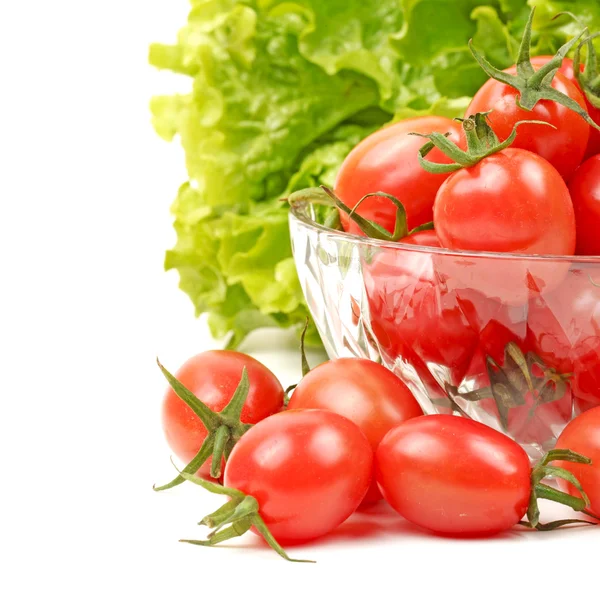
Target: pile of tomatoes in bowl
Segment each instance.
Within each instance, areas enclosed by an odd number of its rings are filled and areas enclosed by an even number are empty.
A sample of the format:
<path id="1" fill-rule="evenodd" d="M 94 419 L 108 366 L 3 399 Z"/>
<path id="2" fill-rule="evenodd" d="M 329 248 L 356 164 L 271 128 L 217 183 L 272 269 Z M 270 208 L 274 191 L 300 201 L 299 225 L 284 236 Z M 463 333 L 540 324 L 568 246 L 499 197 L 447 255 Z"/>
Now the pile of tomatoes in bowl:
<path id="1" fill-rule="evenodd" d="M 455 412 L 480 420 L 518 440 L 535 457 L 551 449 L 564 426 L 576 415 L 600 404 L 600 147 L 600 89 L 594 45 L 587 31 L 563 46 L 555 56 L 529 57 L 532 12 L 515 67 L 499 72 L 472 47 L 474 57 L 490 77 L 473 98 L 462 120 L 431 116 L 400 121 L 375 132 L 355 147 L 342 164 L 334 188 L 320 190 L 340 212 L 340 235 L 331 241 L 338 246 L 345 240 L 357 250 L 364 287 L 353 322 L 363 327 L 383 363 L 406 379 L 427 412 Z M 587 65 L 581 64 L 581 48 L 588 47 Z M 289 199 L 310 199 L 310 189 Z M 574 59 L 565 57 L 574 48 Z"/>

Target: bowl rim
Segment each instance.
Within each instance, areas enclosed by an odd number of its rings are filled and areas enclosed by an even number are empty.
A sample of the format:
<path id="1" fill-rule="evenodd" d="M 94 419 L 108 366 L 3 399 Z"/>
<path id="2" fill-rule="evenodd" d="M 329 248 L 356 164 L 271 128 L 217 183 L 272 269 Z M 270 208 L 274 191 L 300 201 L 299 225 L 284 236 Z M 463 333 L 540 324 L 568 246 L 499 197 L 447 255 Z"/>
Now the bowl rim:
<path id="1" fill-rule="evenodd" d="M 600 264 L 600 256 L 531 254 L 510 252 L 511 253 L 467 250 L 455 250 L 439 247 L 415 245 L 371 238 L 353 234 L 327 227 L 317 222 L 306 211 L 313 206 L 310 203 L 299 199 L 291 204 L 289 210 L 289 216 L 294 218 L 309 229 L 337 237 L 345 241 L 367 246 L 413 252 L 433 254 L 444 256 L 451 256 L 484 259 L 513 259 L 521 261 L 544 262 L 566 262 L 583 264 L 587 263 Z"/>

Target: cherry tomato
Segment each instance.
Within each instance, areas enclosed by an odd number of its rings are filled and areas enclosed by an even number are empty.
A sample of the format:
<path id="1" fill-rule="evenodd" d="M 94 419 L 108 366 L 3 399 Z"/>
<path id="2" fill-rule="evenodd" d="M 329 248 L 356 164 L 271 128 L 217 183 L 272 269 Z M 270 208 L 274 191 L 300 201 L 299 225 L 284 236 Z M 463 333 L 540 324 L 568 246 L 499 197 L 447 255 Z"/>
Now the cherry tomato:
<path id="1" fill-rule="evenodd" d="M 592 465 L 584 465 L 561 461 L 556 464 L 570 471 L 580 482 L 591 503 L 590 510 L 596 514 L 600 514 L 600 406 L 582 414 L 569 423 L 559 438 L 557 444 L 557 448 L 564 449 L 569 449 L 592 459 Z M 561 487 L 573 496 L 580 496 L 576 489 L 569 483 L 562 482 Z"/>
<path id="2" fill-rule="evenodd" d="M 395 374 L 381 365 L 366 359 L 343 358 L 323 363 L 312 370 L 298 384 L 288 405 L 288 409 L 326 409 L 346 417 L 357 425 L 365 434 L 374 452 L 388 430 L 410 418 L 422 415 L 422 411 L 409 389 Z M 374 480 L 363 502 L 370 503 L 382 498 Z"/>
<path id="3" fill-rule="evenodd" d="M 567 187 L 556 170 L 544 159 L 530 152 L 514 148 L 508 148 L 482 160 L 474 166 L 454 172 L 439 189 L 434 208 L 434 221 L 436 232 L 442 246 L 451 249 L 517 253 L 573 255 L 575 247 L 575 221 L 572 204 Z"/>
<path id="4" fill-rule="evenodd" d="M 592 105 L 582 91 L 576 78 L 574 73 L 573 62 L 570 58 L 565 58 L 558 72 L 562 74 L 580 90 L 584 99 L 588 113 L 593 121 L 600 125 L 600 109 Z M 600 131 L 590 126 L 590 133 L 584 160 L 600 152 Z M 548 62 L 554 56 L 538 56 L 531 59 L 534 68 L 539 68 Z M 580 68 L 583 73 L 585 66 L 581 63 Z"/>
<path id="5" fill-rule="evenodd" d="M 424 138 L 409 135 L 410 132 L 425 133 L 437 132 L 450 134 L 450 139 L 460 143 L 461 133 L 460 124 L 447 118 L 432 116 L 404 120 L 384 128 L 367 137 L 353 149 L 342 164 L 335 183 L 335 192 L 347 206 L 354 207 L 361 198 L 369 193 L 380 191 L 390 194 L 401 200 L 406 210 L 409 230 L 431 221 L 433 204 L 436 193 L 446 176 L 431 174 L 422 169 L 418 161 L 418 150 L 428 141 Z M 393 232 L 395 223 L 396 208 L 388 199 L 377 197 L 370 197 L 356 210 L 359 214 Z M 355 223 L 349 220 L 346 214 L 340 213 L 344 230 L 356 234 L 363 234 Z M 428 154 L 428 160 L 444 163 L 451 161 L 437 149 Z"/>
<path id="6" fill-rule="evenodd" d="M 241 491 L 256 498 L 259 504 L 260 515 L 273 535 L 281 544 L 307 541 L 327 534 L 348 518 L 356 509 L 364 498 L 371 480 L 373 457 L 371 445 L 357 426 L 348 419 L 327 410 L 290 410 L 271 416 L 251 428 L 241 439 L 232 451 L 225 470 L 224 485 Z"/>
<path id="7" fill-rule="evenodd" d="M 434 415 L 412 419 L 393 429 L 382 441 L 376 453 L 376 470 L 377 482 L 387 502 L 406 519 L 420 526 L 442 534 L 490 535 L 510 528 L 520 521 L 528 507 L 531 490 L 529 458 L 522 448 L 509 438 L 486 426 L 465 418 L 445 415 Z"/>
<path id="8" fill-rule="evenodd" d="M 574 397 L 591 405 L 600 405 L 600 286 L 600 275 L 592 273 L 583 268 L 572 270 L 556 290 L 540 296 L 529 303 L 528 320 L 528 348 L 538 354 L 548 366 L 554 368 L 561 374 L 571 373 L 570 386 Z"/>
<path id="9" fill-rule="evenodd" d="M 584 158 L 589 137 L 590 126 L 581 116 L 560 104 L 552 101 L 542 100 L 530 111 L 519 108 L 516 103 L 519 93 L 516 89 L 490 78 L 476 94 L 467 111 L 467 117 L 476 113 L 492 111 L 488 117 L 492 128 L 502 141 L 510 135 L 516 122 L 526 120 L 546 121 L 557 128 L 532 124 L 526 124 L 521 126 L 512 147 L 528 150 L 541 156 L 552 164 L 565 179 L 569 178 Z M 583 96 L 578 87 L 561 74 L 557 72 L 552 83 L 552 87 L 576 101 L 585 109 L 586 104 Z M 504 71 L 516 75 L 516 67 L 512 67 Z"/>
<path id="10" fill-rule="evenodd" d="M 400 356 L 414 366 L 442 365 L 448 369 L 455 384 L 463 379 L 476 344 L 477 335 L 467 322 L 456 300 L 456 294 L 440 281 L 434 266 L 435 254 L 417 249 L 394 249 L 390 247 L 375 255 L 372 261 L 364 266 L 364 279 L 372 330 L 386 356 L 392 360 Z M 412 235 L 412 241 L 429 242 L 432 247 L 438 242 L 430 231 L 427 236 L 417 239 L 422 233 Z"/>
<path id="11" fill-rule="evenodd" d="M 257 360 L 245 354 L 237 352 L 216 350 L 202 353 L 190 358 L 174 376 L 213 411 L 221 411 L 231 399 L 241 378 L 243 367 L 247 369 L 250 386 L 248 395 L 241 414 L 241 422 L 254 424 L 282 409 L 284 396 L 283 388 L 273 373 Z M 169 447 L 178 458 L 185 463 L 191 461 L 200 449 L 208 431 L 194 412 L 169 388 L 164 397 L 162 412 L 162 424 Z M 212 456 L 203 465 L 198 472 L 200 476 L 209 477 Z"/>
<path id="12" fill-rule="evenodd" d="M 569 188 L 574 207 L 577 229 L 577 237 L 576 254 L 581 255 L 600 255 L 600 155 L 596 155 L 583 163 L 576 171 L 569 184 Z"/>

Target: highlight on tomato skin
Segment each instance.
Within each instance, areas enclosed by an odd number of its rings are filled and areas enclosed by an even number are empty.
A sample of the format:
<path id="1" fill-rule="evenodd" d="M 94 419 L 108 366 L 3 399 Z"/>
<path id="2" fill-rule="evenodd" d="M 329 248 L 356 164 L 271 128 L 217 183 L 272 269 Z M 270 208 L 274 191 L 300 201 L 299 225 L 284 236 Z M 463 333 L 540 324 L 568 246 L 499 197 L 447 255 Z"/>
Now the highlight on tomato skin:
<path id="1" fill-rule="evenodd" d="M 236 445 L 228 461 L 224 476 L 224 486 L 237 489 L 257 499 L 260 515 L 276 540 L 282 545 L 300 543 L 320 537 L 330 532 L 348 518 L 360 505 L 369 487 L 373 465 L 373 450 L 367 438 L 353 422 L 328 410 L 316 409 L 296 409 L 279 413 L 262 421 L 250 429 Z"/>
<path id="2" fill-rule="evenodd" d="M 377 482 L 386 500 L 395 510 L 412 523 L 438 533 L 459 536 L 489 536 L 511 528 L 521 520 L 528 508 L 531 491 L 529 458 L 523 449 L 510 438 L 484 425 L 463 417 L 442 415 L 433 415 L 409 420 L 391 431 L 382 441 L 376 453 L 376 470 Z"/>
<path id="3" fill-rule="evenodd" d="M 248 395 L 241 414 L 241 422 L 253 424 L 281 410 L 284 402 L 284 390 L 277 378 L 267 367 L 252 357 L 239 352 L 213 350 L 201 353 L 188 359 L 175 374 L 176 378 L 212 410 L 216 412 L 222 411 L 232 397 L 240 381 L 243 369 L 247 369 L 250 385 Z M 170 449 L 184 464 L 190 462 L 199 451 L 208 433 L 198 416 L 178 397 L 172 389 L 168 388 L 165 394 L 162 407 L 162 423 L 165 436 Z M 211 456 L 198 471 L 198 475 L 210 478 Z"/>
<path id="4" fill-rule="evenodd" d="M 566 427 L 557 442 L 556 448 L 571 449 L 593 460 L 591 465 L 583 465 L 561 461 L 555 463 L 560 467 L 569 470 L 579 481 L 590 500 L 589 510 L 600 516 L 600 405 L 584 413 L 572 420 Z M 573 496 L 581 497 L 578 491 L 569 483 L 561 479 L 560 484 L 562 489 Z"/>
<path id="5" fill-rule="evenodd" d="M 389 430 L 407 420 L 423 414 L 420 406 L 405 383 L 391 371 L 380 364 L 367 359 L 349 358 L 341 358 L 323 363 L 310 371 L 300 382 L 295 389 L 288 405 L 288 409 L 326 409 L 347 418 L 357 425 L 365 435 L 374 451 Z M 363 504 L 369 504 L 381 499 L 381 495 L 373 478 Z"/>

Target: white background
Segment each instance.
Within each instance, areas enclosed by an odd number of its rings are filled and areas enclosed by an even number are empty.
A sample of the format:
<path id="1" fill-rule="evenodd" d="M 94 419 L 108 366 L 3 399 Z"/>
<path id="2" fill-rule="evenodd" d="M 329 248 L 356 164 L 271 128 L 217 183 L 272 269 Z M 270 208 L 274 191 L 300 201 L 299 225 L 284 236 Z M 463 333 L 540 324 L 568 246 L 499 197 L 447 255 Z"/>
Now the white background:
<path id="1" fill-rule="evenodd" d="M 173 369 L 192 354 L 213 346 L 202 321 L 194 319 L 191 304 L 177 288 L 177 276 L 162 272 L 163 251 L 174 242 L 168 207 L 185 173 L 180 151 L 155 137 L 149 123 L 148 100 L 151 94 L 186 86 L 146 66 L 147 45 L 152 40 L 172 41 L 188 10 L 185 0 L 109 0 L 102 3 L 25 1 L 1 3 L 0 14 L 0 147 L 0 247 L 1 251 L 0 326 L 1 411 L 0 416 L 0 540 L 3 544 L 0 581 L 2 591 L 205 591 L 209 588 L 270 591 L 339 589 L 417 591 L 524 591 L 536 584 L 548 590 L 598 591 L 597 581 L 590 580 L 600 548 L 597 529 L 579 529 L 550 534 L 512 532 L 491 540 L 462 541 L 434 537 L 416 530 L 382 505 L 348 522 L 324 540 L 290 552 L 319 561 L 316 565 L 288 565 L 250 534 L 225 549 L 208 550 L 178 543 L 180 537 L 202 537 L 203 531 L 194 524 L 219 501 L 189 484 L 165 493 L 153 493 L 151 486 L 173 475 L 158 419 L 164 383 L 153 361 L 157 354 Z M 273 367 L 285 385 L 298 378 L 298 358 L 292 337 L 270 333 L 252 338 L 245 349 Z"/>

